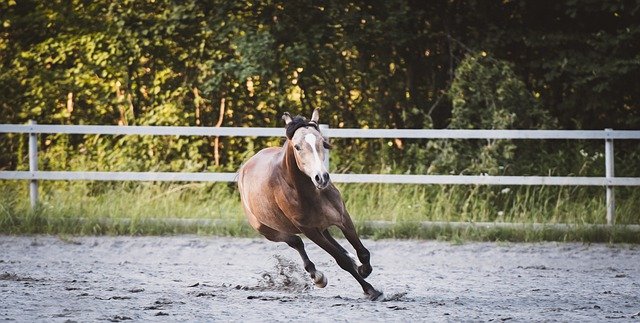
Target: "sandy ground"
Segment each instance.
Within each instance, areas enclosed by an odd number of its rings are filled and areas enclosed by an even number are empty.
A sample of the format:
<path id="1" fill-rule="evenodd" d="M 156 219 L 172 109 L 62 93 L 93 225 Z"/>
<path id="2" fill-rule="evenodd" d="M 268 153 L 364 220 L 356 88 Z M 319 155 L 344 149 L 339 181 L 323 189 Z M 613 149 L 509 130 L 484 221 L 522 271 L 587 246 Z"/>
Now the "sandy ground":
<path id="1" fill-rule="evenodd" d="M 248 321 L 477 321 L 640 321 L 640 245 L 596 245 L 545 243 L 531 244 L 469 243 L 461 245 L 432 241 L 363 241 L 372 253 L 373 274 L 367 280 L 385 292 L 386 300 L 373 302 L 366 300 L 356 282 L 345 272 L 341 271 L 330 257 L 309 241 L 305 241 L 311 258 L 330 281 L 323 290 L 312 286 L 301 266 L 297 253 L 285 245 L 257 239 L 187 236 L 165 237 L 102 237 L 0 236 L 0 320 L 43 321 Z"/>

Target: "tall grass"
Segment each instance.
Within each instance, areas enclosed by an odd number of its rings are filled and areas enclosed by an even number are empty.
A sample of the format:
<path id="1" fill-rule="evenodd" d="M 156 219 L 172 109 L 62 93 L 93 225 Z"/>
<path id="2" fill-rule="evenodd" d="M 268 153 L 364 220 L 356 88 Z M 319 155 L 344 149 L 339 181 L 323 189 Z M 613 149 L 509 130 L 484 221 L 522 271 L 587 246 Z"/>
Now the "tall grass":
<path id="1" fill-rule="evenodd" d="M 340 186 L 352 216 L 359 221 L 379 220 L 397 222 L 433 221 L 474 222 L 500 222 L 537 223 L 604 224 L 606 211 L 604 188 L 578 187 L 547 187 L 525 186 L 501 187 L 466 185 L 419 185 L 360 184 Z M 640 205 L 640 190 L 636 189 L 617 188 L 617 224 L 640 224 L 640 214 L 636 211 Z"/>
<path id="2" fill-rule="evenodd" d="M 195 183 L 183 184 L 115 182 L 109 183 L 61 182 L 45 182 L 41 184 L 40 195 L 40 203 L 34 211 L 30 209 L 26 184 L 5 183 L 0 190 L 2 196 L 0 202 L 0 231 L 7 233 L 58 233 L 81 234 L 155 234 L 188 233 L 250 234 L 244 224 L 244 217 L 233 187 L 223 184 L 211 184 Z M 224 226 L 216 225 L 224 222 Z"/>
<path id="3" fill-rule="evenodd" d="M 592 227 L 591 224 L 605 224 L 604 188 L 582 187 L 493 186 L 358 184 L 339 184 L 348 209 L 362 234 L 373 237 L 461 239 L 527 241 L 546 240 L 618 241 L 640 242 L 640 232 L 627 231 L 623 228 Z M 125 234 L 129 235 L 190 233 L 251 236 L 256 234 L 246 223 L 235 184 L 228 183 L 75 182 L 53 181 L 41 182 L 40 203 L 35 210 L 30 210 L 28 188 L 26 182 L 4 181 L 0 183 L 0 232 L 12 234 Z M 617 202 L 617 224 L 640 224 L 640 190 L 632 188 L 617 188 L 616 192 Z M 518 223 L 523 226 L 495 226 L 487 228 L 479 226 L 449 226 L 449 222 L 477 222 Z M 553 226 L 559 223 L 572 225 L 568 227 Z M 533 227 L 532 223 L 546 225 Z"/>

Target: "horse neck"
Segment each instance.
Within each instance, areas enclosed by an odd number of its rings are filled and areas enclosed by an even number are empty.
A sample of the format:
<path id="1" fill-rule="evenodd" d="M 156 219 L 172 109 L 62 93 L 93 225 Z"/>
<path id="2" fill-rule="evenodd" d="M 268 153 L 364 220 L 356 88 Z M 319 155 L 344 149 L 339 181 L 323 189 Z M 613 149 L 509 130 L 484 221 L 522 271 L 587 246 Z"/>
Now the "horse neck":
<path id="1" fill-rule="evenodd" d="M 295 154 L 288 140 L 283 147 L 284 151 L 282 164 L 283 176 L 285 177 L 286 181 L 293 185 L 300 192 L 304 192 L 315 191 L 315 186 L 314 188 L 311 181 L 299 168 L 296 161 Z"/>

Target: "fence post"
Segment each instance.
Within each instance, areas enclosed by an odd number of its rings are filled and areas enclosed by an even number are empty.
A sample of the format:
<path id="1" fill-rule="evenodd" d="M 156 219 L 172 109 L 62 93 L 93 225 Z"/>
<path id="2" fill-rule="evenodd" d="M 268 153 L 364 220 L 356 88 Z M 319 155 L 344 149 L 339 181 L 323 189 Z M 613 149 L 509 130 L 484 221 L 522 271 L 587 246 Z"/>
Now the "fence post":
<path id="1" fill-rule="evenodd" d="M 29 185 L 30 196 L 30 200 L 31 210 L 35 209 L 38 203 L 38 183 L 35 178 L 35 173 L 38 169 L 38 147 L 37 132 L 30 132 L 29 135 L 29 169 L 31 173 L 32 178 Z M 33 120 L 29 120 L 28 124 L 32 126 L 37 124 L 37 122 Z"/>
<path id="2" fill-rule="evenodd" d="M 614 149 L 613 140 L 610 136 L 611 128 L 608 128 L 604 130 L 607 135 L 605 141 L 605 175 L 607 182 L 614 177 Z M 607 184 L 606 188 L 607 220 L 607 224 L 611 225 L 615 224 L 615 204 L 614 187 Z"/>
<path id="3" fill-rule="evenodd" d="M 329 135 L 328 137 L 327 130 L 329 129 L 329 125 L 327 124 L 320 124 L 319 126 L 322 136 L 328 141 L 329 139 Z M 329 171 L 330 161 L 330 150 L 325 148 L 325 153 L 324 164 L 327 170 L 328 171 Z"/>

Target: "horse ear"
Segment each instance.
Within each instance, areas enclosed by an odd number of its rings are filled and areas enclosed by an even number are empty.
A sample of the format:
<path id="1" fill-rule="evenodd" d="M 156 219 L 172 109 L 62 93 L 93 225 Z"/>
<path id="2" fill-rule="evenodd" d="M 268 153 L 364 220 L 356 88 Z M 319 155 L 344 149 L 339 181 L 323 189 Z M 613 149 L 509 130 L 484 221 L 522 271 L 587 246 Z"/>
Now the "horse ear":
<path id="1" fill-rule="evenodd" d="M 318 109 L 314 109 L 313 113 L 312 114 L 311 121 L 316 123 L 317 125 L 319 118 L 319 111 Z"/>
<path id="2" fill-rule="evenodd" d="M 282 117 L 282 118 L 285 122 L 286 126 L 287 125 L 291 122 L 292 122 L 292 119 L 289 113 L 287 112 L 285 112 Z"/>

